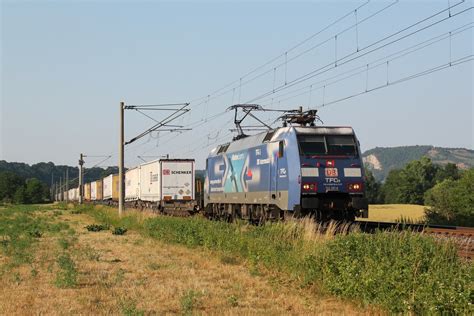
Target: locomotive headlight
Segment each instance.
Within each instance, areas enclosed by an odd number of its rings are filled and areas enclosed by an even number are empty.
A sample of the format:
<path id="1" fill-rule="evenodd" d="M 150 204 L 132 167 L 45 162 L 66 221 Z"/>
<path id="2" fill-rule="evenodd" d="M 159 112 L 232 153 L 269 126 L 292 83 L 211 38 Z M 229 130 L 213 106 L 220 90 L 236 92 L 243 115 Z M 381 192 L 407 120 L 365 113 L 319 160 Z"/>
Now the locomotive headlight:
<path id="1" fill-rule="evenodd" d="M 362 184 L 360 183 L 351 183 L 353 184 L 349 184 L 348 187 L 349 191 L 357 192 L 362 190 Z"/>
<path id="2" fill-rule="evenodd" d="M 302 187 L 304 191 L 312 191 L 316 192 L 317 190 L 317 184 L 315 183 L 304 183 Z"/>

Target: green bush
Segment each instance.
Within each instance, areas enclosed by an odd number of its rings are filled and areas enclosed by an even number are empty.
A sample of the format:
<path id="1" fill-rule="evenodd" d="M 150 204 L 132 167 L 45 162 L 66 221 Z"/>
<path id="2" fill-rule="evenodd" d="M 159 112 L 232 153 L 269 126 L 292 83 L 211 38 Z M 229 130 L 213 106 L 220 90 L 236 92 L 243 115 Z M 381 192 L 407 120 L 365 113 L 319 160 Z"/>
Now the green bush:
<path id="1" fill-rule="evenodd" d="M 113 235 L 124 235 L 128 230 L 126 228 L 122 227 L 115 227 L 113 231 L 112 232 Z"/>
<path id="2" fill-rule="evenodd" d="M 306 278 L 318 280 L 330 293 L 382 306 L 395 313 L 413 312 L 417 314 L 435 313 L 448 314 L 454 314 L 465 313 L 471 309 L 473 272 L 472 266 L 461 263 L 458 256 L 456 247 L 450 243 L 441 244 L 433 238 L 410 232 L 395 233 L 383 232 L 374 235 L 360 234 L 350 234 L 346 236 L 338 236 L 333 240 L 326 243 L 320 250 L 318 256 L 308 256 L 305 261 L 305 269 L 308 273 Z"/>
<path id="3" fill-rule="evenodd" d="M 100 225 L 96 224 L 90 224 L 92 225 L 87 225 L 85 228 L 89 231 L 94 232 L 98 232 L 104 230 L 108 230 L 110 226 L 101 224 Z"/>

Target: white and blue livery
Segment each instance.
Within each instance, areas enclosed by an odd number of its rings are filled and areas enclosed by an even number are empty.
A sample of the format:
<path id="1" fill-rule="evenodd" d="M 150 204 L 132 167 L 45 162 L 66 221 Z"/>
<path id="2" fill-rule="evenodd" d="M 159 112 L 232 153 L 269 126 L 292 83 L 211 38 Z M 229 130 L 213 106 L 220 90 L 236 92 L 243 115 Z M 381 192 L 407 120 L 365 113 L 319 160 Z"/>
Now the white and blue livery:
<path id="1" fill-rule="evenodd" d="M 238 218 L 259 221 L 282 219 L 288 216 L 314 216 L 317 220 L 338 219 L 353 220 L 357 217 L 368 217 L 368 204 L 365 195 L 364 172 L 359 144 L 352 127 L 288 126 L 241 138 L 230 143 L 221 145 L 212 150 L 206 161 L 206 175 L 204 189 L 204 205 L 206 214 L 211 217 L 231 219 Z"/>

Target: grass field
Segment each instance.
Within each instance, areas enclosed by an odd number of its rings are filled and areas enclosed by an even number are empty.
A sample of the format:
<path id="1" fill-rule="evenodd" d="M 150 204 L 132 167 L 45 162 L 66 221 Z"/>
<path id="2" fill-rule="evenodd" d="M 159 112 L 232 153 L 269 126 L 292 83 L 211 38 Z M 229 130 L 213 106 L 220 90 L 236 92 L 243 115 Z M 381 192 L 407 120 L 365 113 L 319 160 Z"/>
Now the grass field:
<path id="1" fill-rule="evenodd" d="M 286 314 L 364 314 L 372 311 L 344 300 L 325 295 L 310 287 L 302 288 L 297 281 L 257 269 L 244 260 L 203 249 L 198 250 L 159 241 L 130 230 L 123 236 L 112 235 L 111 230 L 90 233 L 85 227 L 98 221 L 86 214 L 75 214 L 70 210 L 47 209 L 35 207 L 15 207 L 11 209 L 0 210 L 0 233 L 3 237 L 3 250 L 0 254 L 0 315 L 51 314 L 97 314 L 148 315 L 177 314 L 240 315 L 267 314 L 271 315 Z M 20 230 L 29 232 L 23 236 Z"/>
<path id="2" fill-rule="evenodd" d="M 407 220 L 414 223 L 421 222 L 425 220 L 425 206 L 420 205 L 402 204 L 381 204 L 377 205 L 369 205 L 369 219 L 359 219 L 362 220 L 374 221 L 389 222 L 394 222 L 402 220 Z"/>
<path id="3" fill-rule="evenodd" d="M 451 242 L 411 232 L 381 232 L 371 235 L 355 231 L 334 235 L 334 229 L 324 230 L 310 218 L 257 226 L 241 221 L 233 224 L 207 220 L 201 217 L 179 218 L 129 211 L 120 218 L 116 209 L 87 205 L 66 209 L 61 205 L 47 207 L 23 206 L 9 206 L 0 211 L 0 314 L 46 314 L 201 315 L 255 315 L 373 314 L 398 313 L 429 314 L 472 314 L 474 310 L 472 303 L 473 266 L 459 258 L 456 246 Z"/>

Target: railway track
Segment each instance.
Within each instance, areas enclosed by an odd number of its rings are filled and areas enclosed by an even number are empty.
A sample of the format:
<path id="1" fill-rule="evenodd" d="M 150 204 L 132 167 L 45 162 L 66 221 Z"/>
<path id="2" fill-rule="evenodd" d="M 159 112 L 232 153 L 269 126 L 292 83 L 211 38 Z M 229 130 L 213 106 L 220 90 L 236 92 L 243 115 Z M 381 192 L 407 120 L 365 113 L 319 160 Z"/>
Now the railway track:
<path id="1" fill-rule="evenodd" d="M 474 260 L 474 228 L 463 227 L 447 228 L 436 228 L 428 227 L 425 232 L 439 238 L 453 239 L 459 247 L 459 255 L 464 258 L 471 260 Z"/>
<path id="2" fill-rule="evenodd" d="M 409 230 L 432 235 L 437 238 L 452 240 L 458 245 L 460 257 L 470 260 L 474 260 L 474 228 L 468 227 L 437 225 L 414 224 L 387 222 L 381 222 L 359 221 L 358 223 L 361 230 L 368 233 L 372 233 L 378 230 Z"/>

